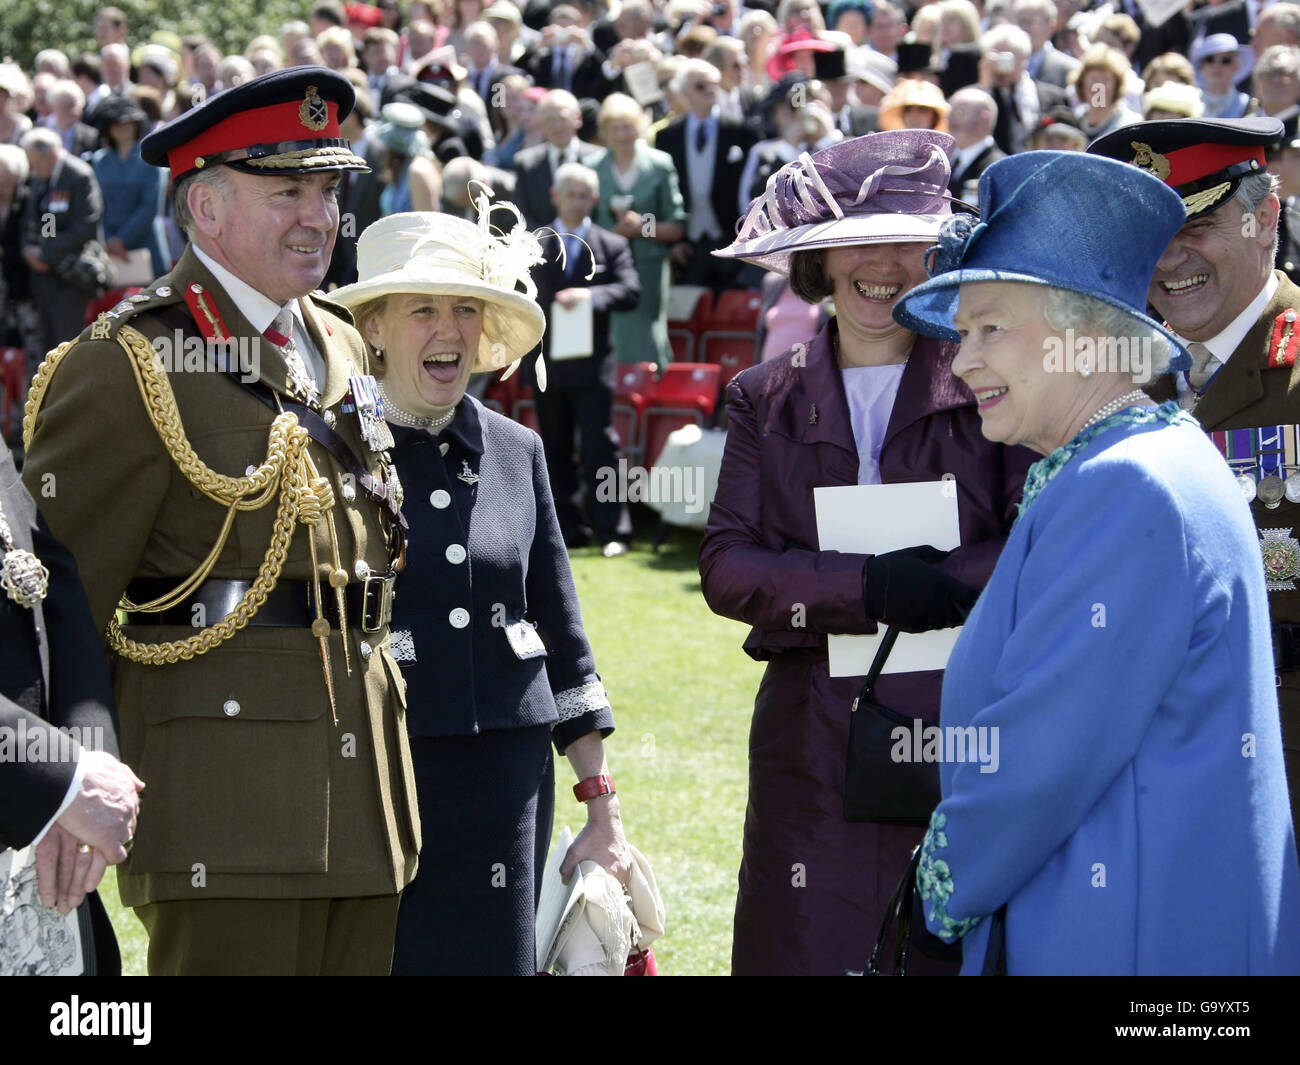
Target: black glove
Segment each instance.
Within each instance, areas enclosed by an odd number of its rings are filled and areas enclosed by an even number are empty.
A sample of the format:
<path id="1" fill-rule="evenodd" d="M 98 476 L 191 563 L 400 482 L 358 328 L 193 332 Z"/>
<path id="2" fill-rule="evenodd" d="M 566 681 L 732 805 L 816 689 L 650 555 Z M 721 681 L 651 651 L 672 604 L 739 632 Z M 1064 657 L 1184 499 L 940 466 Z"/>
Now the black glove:
<path id="1" fill-rule="evenodd" d="M 927 545 L 872 556 L 863 568 L 863 597 L 867 616 L 903 631 L 913 633 L 951 627 L 963 623 L 978 598 L 979 592 L 944 572 L 937 564 L 950 554 Z"/>

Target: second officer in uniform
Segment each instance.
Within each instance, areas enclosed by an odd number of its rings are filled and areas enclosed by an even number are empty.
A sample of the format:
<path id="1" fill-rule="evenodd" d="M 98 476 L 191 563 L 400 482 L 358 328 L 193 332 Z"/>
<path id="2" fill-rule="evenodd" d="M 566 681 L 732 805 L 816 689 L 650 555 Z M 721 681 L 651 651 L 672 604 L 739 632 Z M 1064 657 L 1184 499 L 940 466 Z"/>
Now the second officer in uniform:
<path id="1" fill-rule="evenodd" d="M 1094 142 L 1088 151 L 1131 163 L 1157 175 L 1182 196 L 1187 220 L 1158 262 L 1147 298 L 1192 354 L 1193 367 L 1173 380 L 1163 377 L 1151 393 L 1160 401 L 1177 397 L 1215 438 L 1251 501 L 1268 584 L 1284 751 L 1293 819 L 1300 824 L 1300 570 L 1300 365 L 1300 289 L 1274 267 L 1280 206 L 1274 178 L 1266 171 L 1265 150 L 1282 136 L 1283 124 L 1275 118 L 1154 121 L 1127 126 Z"/>
<path id="2" fill-rule="evenodd" d="M 265 76 L 220 94 L 144 140 L 144 159 L 171 169 L 178 217 L 191 242 L 173 271 L 48 356 L 34 382 L 23 431 L 29 451 L 24 480 L 79 563 L 94 619 L 113 654 L 124 758 L 149 782 L 148 798 L 119 888 L 148 929 L 150 973 L 307 974 L 388 972 L 400 892 L 414 875 L 420 839 L 400 673 L 390 655 L 387 618 L 402 547 L 400 489 L 387 455 L 391 440 L 376 407 L 365 347 L 347 311 L 313 293 L 327 269 L 339 222 L 339 172 L 367 169 L 338 132 L 355 99 L 347 80 L 323 68 L 298 68 Z"/>

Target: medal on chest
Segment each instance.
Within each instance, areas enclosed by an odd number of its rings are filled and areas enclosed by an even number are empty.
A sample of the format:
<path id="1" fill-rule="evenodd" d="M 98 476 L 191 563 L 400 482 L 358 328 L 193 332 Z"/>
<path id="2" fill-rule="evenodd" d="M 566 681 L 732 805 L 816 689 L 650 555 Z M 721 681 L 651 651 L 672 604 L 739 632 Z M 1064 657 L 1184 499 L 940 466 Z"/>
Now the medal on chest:
<path id="1" fill-rule="evenodd" d="M 344 412 L 355 411 L 362 436 L 370 450 L 377 452 L 390 450 L 394 445 L 394 439 L 385 417 L 383 397 L 372 374 L 349 376 L 349 389 L 343 407 Z"/>
<path id="2" fill-rule="evenodd" d="M 27 609 L 37 606 L 47 596 L 49 574 L 47 569 L 33 553 L 15 546 L 11 528 L 2 508 L 0 508 L 0 553 L 4 556 L 0 560 L 0 586 L 11 601 Z"/>

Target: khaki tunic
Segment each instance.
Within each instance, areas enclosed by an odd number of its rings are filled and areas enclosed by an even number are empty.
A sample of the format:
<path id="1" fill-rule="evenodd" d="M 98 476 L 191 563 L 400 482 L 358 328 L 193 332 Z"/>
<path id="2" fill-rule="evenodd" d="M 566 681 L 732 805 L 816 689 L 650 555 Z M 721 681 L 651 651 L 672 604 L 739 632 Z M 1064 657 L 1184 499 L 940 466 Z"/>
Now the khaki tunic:
<path id="1" fill-rule="evenodd" d="M 414 876 L 420 839 L 412 765 L 405 731 L 405 686 L 390 652 L 388 631 L 361 633 L 359 618 L 349 616 L 352 675 L 345 672 L 341 634 L 333 627 L 329 640 L 339 725 L 332 721 L 318 642 L 307 628 L 247 626 L 223 644 L 190 660 L 154 667 L 112 655 L 124 758 L 146 783 L 134 850 L 118 876 L 124 904 L 195 898 L 301 898 L 376 895 L 398 893 Z M 23 477 L 55 532 L 77 557 L 95 622 L 103 630 L 132 578 L 188 578 L 216 544 L 227 510 L 198 491 L 169 456 L 143 402 L 126 352 L 115 339 L 90 339 L 89 331 L 70 349 L 48 386 L 29 449 Z M 200 458 L 217 473 L 237 476 L 265 461 L 273 412 L 226 374 L 170 369 L 169 378 L 188 439 Z M 350 373 L 366 373 L 366 349 L 346 310 L 314 295 L 302 301 L 304 320 L 328 368 L 321 402 L 337 414 L 337 430 L 376 475 L 380 458 L 364 446 L 355 415 L 339 410 Z M 389 563 L 380 507 L 358 488 L 350 502 L 343 491 L 346 469 L 314 441 L 309 450 L 318 470 L 333 485 L 341 563 L 354 580 L 358 561 L 381 574 Z M 151 340 L 175 332 L 152 314 L 196 284 L 206 291 L 231 337 L 250 339 L 258 335 L 202 263 L 188 249 L 174 270 L 147 290 L 150 296 L 111 321 L 112 333 L 127 323 Z M 271 543 L 278 493 L 265 508 L 239 513 L 210 577 L 253 580 Z M 308 529 L 297 525 L 280 579 L 304 582 L 311 578 Z M 261 381 L 288 396 L 286 367 L 278 349 L 263 340 L 258 346 Z M 175 626 L 130 626 L 126 635 L 147 642 L 183 639 L 198 630 Z M 323 521 L 315 534 L 323 579 L 333 556 Z"/>
<path id="2" fill-rule="evenodd" d="M 1279 286 L 1261 316 L 1216 375 L 1192 411 L 1207 432 L 1300 423 L 1300 361 L 1291 367 L 1269 368 L 1275 318 L 1291 308 L 1300 313 L 1300 289 L 1279 271 Z M 1300 672 L 1280 673 L 1278 696 L 1293 819 L 1300 826 Z M 1285 499 L 1272 511 L 1257 499 L 1249 506 L 1258 529 L 1289 529 L 1300 534 L 1300 505 Z M 1300 588 L 1292 591 L 1268 592 L 1272 622 L 1300 623 Z M 1172 379 L 1164 378 L 1152 392 L 1160 400 L 1176 398 Z"/>

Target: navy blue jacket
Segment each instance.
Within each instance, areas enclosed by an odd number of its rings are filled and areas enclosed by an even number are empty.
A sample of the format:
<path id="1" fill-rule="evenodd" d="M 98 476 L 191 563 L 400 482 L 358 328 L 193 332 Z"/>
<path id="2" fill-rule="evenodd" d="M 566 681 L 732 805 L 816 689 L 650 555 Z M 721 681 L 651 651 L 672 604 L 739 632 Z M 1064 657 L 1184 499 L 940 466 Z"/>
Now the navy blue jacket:
<path id="1" fill-rule="evenodd" d="M 463 735 L 488 730 L 553 723 L 553 741 L 561 754 L 570 742 L 594 730 L 611 733 L 614 719 L 584 631 L 572 575 L 554 509 L 541 442 L 536 433 L 488 409 L 467 394 L 451 424 L 435 438 L 425 431 L 393 427 L 394 457 L 405 492 L 404 508 L 410 527 L 406 567 L 399 580 L 392 616 L 392 649 L 408 683 L 407 729 L 412 737 Z"/>

